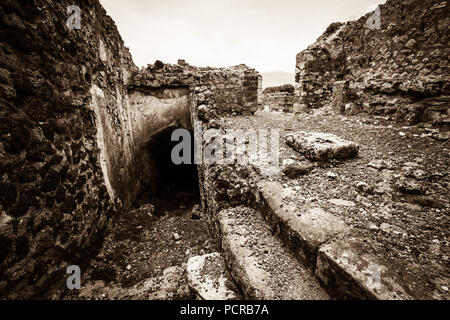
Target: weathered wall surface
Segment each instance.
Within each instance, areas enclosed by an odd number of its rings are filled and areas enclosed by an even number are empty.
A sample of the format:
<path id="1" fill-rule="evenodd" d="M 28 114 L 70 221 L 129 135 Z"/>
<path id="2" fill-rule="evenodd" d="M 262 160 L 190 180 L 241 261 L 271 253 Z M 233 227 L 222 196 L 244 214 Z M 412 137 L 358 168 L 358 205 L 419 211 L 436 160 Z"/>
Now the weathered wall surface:
<path id="1" fill-rule="evenodd" d="M 194 133 L 200 134 L 195 138 L 201 143 L 203 152 L 209 143 L 203 135 L 209 129 L 220 130 L 220 117 L 256 112 L 258 105 L 258 93 L 261 89 L 261 78 L 255 70 L 242 65 L 229 68 L 196 68 L 188 65 L 181 59 L 177 65 L 168 65 L 158 61 L 132 76 L 129 86 L 130 99 L 136 101 L 131 97 L 136 91 L 140 92 L 138 101 L 149 99 L 148 94 L 154 90 L 162 90 L 168 92 L 175 90 L 188 90 L 188 104 L 191 122 L 190 129 L 194 129 Z M 223 208 L 253 201 L 254 195 L 251 188 L 246 181 L 250 174 L 248 168 L 235 165 L 209 164 L 204 160 L 203 153 L 198 155 L 197 160 L 201 159 L 198 168 L 200 193 L 203 209 L 209 221 L 210 231 L 213 237 L 220 242 L 217 214 Z M 173 123 L 167 120 L 174 118 L 165 116 L 164 128 Z M 179 122 L 177 127 L 186 127 L 183 123 Z M 185 109 L 177 108 L 178 112 Z M 131 103 L 135 109 L 135 103 Z M 184 110 L 178 115 L 184 114 Z"/>
<path id="2" fill-rule="evenodd" d="M 291 85 L 287 84 L 285 85 L 273 87 L 269 87 L 263 90 L 262 95 L 262 100 L 263 102 L 261 106 L 263 108 L 267 108 L 272 111 L 293 112 L 294 110 L 293 106 L 296 100 L 295 97 L 295 88 Z"/>
<path id="3" fill-rule="evenodd" d="M 227 68 L 201 68 L 188 65 L 183 59 L 175 66 L 158 61 L 144 69 L 133 73 L 128 84 L 128 88 L 131 105 L 132 130 L 135 142 L 134 151 L 136 161 L 135 167 L 139 173 L 139 177 L 136 183 L 149 188 L 155 193 L 155 188 L 157 172 L 155 170 L 150 143 L 154 136 L 167 129 L 183 128 L 193 130 L 195 121 L 202 121 L 200 130 L 205 130 L 214 124 L 215 119 L 219 116 L 243 114 L 249 114 L 257 111 L 258 101 L 258 87 L 260 77 L 256 71 L 244 65 Z M 202 170 L 199 169 L 199 181 L 203 184 Z"/>
<path id="4" fill-rule="evenodd" d="M 258 98 L 258 107 L 261 108 L 263 103 L 263 77 L 260 75 L 258 75 L 258 92 L 257 90 Z"/>
<path id="5" fill-rule="evenodd" d="M 338 111 L 347 111 L 351 113 L 363 111 L 381 114 L 395 114 L 394 119 L 411 123 L 429 120 L 437 122 L 448 122 L 448 111 L 450 90 L 448 58 L 450 53 L 448 28 L 450 19 L 447 1 L 423 0 L 388 0 L 386 4 L 381 5 L 381 29 L 370 29 L 365 25 L 371 14 L 366 15 L 358 20 L 343 24 L 337 23 L 330 26 L 317 42 L 297 55 L 296 72 L 296 87 L 297 103 L 309 108 L 318 108 L 333 102 Z"/>
<path id="6" fill-rule="evenodd" d="M 114 215 L 123 203 L 131 202 L 130 187 L 135 174 L 128 169 L 133 161 L 130 150 L 133 144 L 130 134 L 130 119 L 127 94 L 125 84 L 129 75 L 135 68 L 128 51 L 124 46 L 114 23 L 97 1 L 77 1 L 82 13 L 81 30 L 70 30 L 66 27 L 67 9 L 72 2 L 41 0 L 37 1 L 2 1 L 0 7 L 0 142 L 0 297 L 19 298 L 42 298 L 50 283 L 60 283 L 57 289 L 64 289 L 66 266 L 72 264 L 83 265 L 101 243 L 103 234 L 110 224 Z"/>
<path id="7" fill-rule="evenodd" d="M 261 78 L 255 70 L 243 65 L 227 68 L 201 68 L 190 66 L 181 59 L 177 65 L 165 64 L 159 61 L 143 70 L 133 73 L 128 86 L 131 103 L 136 153 L 140 158 L 137 162 L 137 166 L 143 174 L 141 181 L 145 184 L 152 184 L 152 175 L 156 174 L 152 168 L 151 151 L 148 147 L 148 143 L 152 136 L 168 127 L 194 129 L 194 121 L 200 121 L 198 132 L 203 132 L 210 128 L 218 127 L 217 119 L 222 116 L 228 116 L 240 114 L 250 114 L 256 111 L 258 106 L 258 91 L 260 90 Z M 217 210 L 217 206 L 210 176 L 208 169 L 209 165 L 199 164 L 198 168 L 201 197 L 203 206 L 211 219 L 211 223 L 215 223 L 211 210 Z M 189 123 L 185 120 L 189 116 Z"/>

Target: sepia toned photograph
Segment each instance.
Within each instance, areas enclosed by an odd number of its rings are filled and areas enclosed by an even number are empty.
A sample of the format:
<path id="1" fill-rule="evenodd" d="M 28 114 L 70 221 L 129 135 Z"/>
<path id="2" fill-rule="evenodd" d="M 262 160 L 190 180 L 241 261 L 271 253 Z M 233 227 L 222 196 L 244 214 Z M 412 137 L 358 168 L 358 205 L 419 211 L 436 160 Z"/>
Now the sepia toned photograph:
<path id="1" fill-rule="evenodd" d="M 4 302 L 41 300 L 76 304 L 86 301 L 172 301 L 164 306 L 168 319 L 247 317 L 279 317 L 284 302 L 301 301 L 364 300 L 450 300 L 450 273 L 450 13 L 448 1 L 434 0 L 165 0 L 0 0 L 0 299 Z"/>

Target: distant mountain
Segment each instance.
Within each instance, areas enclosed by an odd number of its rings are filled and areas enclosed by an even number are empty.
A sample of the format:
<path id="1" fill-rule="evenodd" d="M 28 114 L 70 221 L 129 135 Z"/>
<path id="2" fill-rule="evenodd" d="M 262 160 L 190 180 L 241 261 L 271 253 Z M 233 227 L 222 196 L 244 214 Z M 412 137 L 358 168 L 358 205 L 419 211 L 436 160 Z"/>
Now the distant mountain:
<path id="1" fill-rule="evenodd" d="M 263 78 L 263 88 L 269 87 L 278 86 L 286 84 L 295 84 L 295 75 L 292 73 L 281 71 L 276 71 L 274 72 L 265 72 L 261 73 L 261 74 Z"/>

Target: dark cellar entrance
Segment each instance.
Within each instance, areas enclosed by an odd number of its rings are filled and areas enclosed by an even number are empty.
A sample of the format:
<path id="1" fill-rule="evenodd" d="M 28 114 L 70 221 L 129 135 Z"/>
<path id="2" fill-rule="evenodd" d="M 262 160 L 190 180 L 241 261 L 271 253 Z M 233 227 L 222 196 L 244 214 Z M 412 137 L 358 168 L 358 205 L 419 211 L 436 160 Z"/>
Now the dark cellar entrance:
<path id="1" fill-rule="evenodd" d="M 156 133 L 152 138 L 147 146 L 151 161 L 151 180 L 145 187 L 138 201 L 141 203 L 150 202 L 155 206 L 155 211 L 156 215 L 164 215 L 166 211 L 170 211 L 179 210 L 184 211 L 191 208 L 200 202 L 200 197 L 197 167 L 194 163 L 193 158 L 193 151 L 191 164 L 184 164 L 178 165 L 174 164 L 171 158 L 172 149 L 180 142 L 171 140 L 172 132 L 178 128 L 177 126 L 170 126 Z M 194 150 L 192 138 L 191 150 Z M 190 136 L 193 137 L 192 131 Z"/>
<path id="2" fill-rule="evenodd" d="M 112 232 L 104 241 L 98 255 L 90 261 L 89 267 L 84 273 L 83 287 L 87 290 L 67 292 L 66 299 L 98 299 L 98 292 L 104 292 L 103 298 L 115 300 L 125 298 L 149 299 L 147 290 L 153 290 L 151 298 L 158 299 L 160 294 L 178 300 L 190 300 L 195 298 L 187 286 L 178 287 L 186 277 L 181 271 L 186 269 L 184 265 L 190 257 L 198 256 L 219 251 L 208 230 L 207 220 L 201 213 L 201 207 L 193 210 L 195 205 L 200 204 L 199 185 L 196 164 L 174 165 L 171 158 L 172 149 L 180 142 L 171 142 L 172 131 L 183 126 L 176 123 L 153 134 L 140 155 L 149 167 L 140 167 L 142 180 L 145 184 L 133 207 L 121 214 L 116 221 Z M 143 281 L 154 281 L 150 289 L 142 289 L 146 294 L 140 295 Z M 173 287 L 173 278 L 177 283 L 177 287 Z M 168 276 L 164 273 L 169 270 Z M 139 289 L 134 288 L 137 284 Z"/>

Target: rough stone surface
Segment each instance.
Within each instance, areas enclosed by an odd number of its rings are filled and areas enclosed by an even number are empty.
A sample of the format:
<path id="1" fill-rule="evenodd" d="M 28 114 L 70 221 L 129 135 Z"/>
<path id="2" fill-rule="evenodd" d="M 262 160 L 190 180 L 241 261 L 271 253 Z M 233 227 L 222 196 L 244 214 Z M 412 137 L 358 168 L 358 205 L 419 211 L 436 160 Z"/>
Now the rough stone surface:
<path id="1" fill-rule="evenodd" d="M 236 287 L 230 279 L 222 255 L 218 253 L 213 253 L 208 255 L 192 257 L 187 261 L 187 276 L 189 285 L 192 291 L 195 292 L 199 300 L 231 300 L 238 299 L 239 297 L 236 292 Z"/>
<path id="2" fill-rule="evenodd" d="M 310 160 L 321 161 L 335 159 L 346 159 L 355 157 L 358 153 L 359 149 L 358 145 L 350 141 L 342 139 L 335 135 L 326 133 L 298 132 L 286 135 L 286 143 Z"/>
<path id="3" fill-rule="evenodd" d="M 180 266 L 176 266 L 165 269 L 162 275 L 157 277 L 147 279 L 129 288 L 124 288 L 117 285 L 105 285 L 105 282 L 101 280 L 89 284 L 83 287 L 79 293 L 78 299 L 83 300 L 90 300 L 94 299 L 101 300 L 115 300 L 119 299 L 124 300 L 183 300 L 193 299 L 186 277 L 186 270 Z"/>
<path id="4" fill-rule="evenodd" d="M 331 200 L 327 200 L 332 204 L 337 206 L 354 207 L 355 205 L 355 203 L 354 202 L 341 199 L 329 199 Z"/>
<path id="5" fill-rule="evenodd" d="M 243 193 L 241 199 L 251 207 L 263 200 L 260 193 L 253 195 L 252 181 L 267 180 L 274 181 L 282 185 L 280 209 L 293 210 L 302 213 L 318 208 L 344 221 L 349 228 L 342 238 L 338 235 L 336 240 L 357 237 L 367 248 L 363 251 L 383 260 L 389 271 L 396 273 L 396 281 L 415 299 L 448 299 L 448 292 L 441 287 L 448 287 L 448 240 L 449 220 L 446 214 L 450 205 L 448 197 L 449 179 L 447 167 L 449 141 L 439 142 L 433 138 L 438 132 L 446 132 L 445 128 L 431 128 L 429 124 L 407 127 L 394 124 L 383 118 L 364 114 L 351 117 L 317 111 L 298 115 L 258 111 L 253 117 L 237 117 L 222 119 L 221 124 L 227 128 L 248 128 L 263 129 L 268 127 L 278 129 L 282 139 L 296 130 L 330 132 L 361 145 L 358 157 L 350 161 L 326 161 L 314 163 L 316 167 L 308 174 L 294 180 L 281 174 L 268 177 L 253 176 L 250 169 L 246 181 L 232 179 L 229 185 L 240 185 Z M 304 161 L 303 156 L 282 141 L 280 145 L 280 161 L 283 166 Z M 395 187 L 395 183 L 402 177 L 409 178 L 426 190 L 426 195 L 405 193 Z M 353 202 L 354 206 L 343 206 L 330 203 L 331 198 Z M 273 227 L 273 221 L 266 218 L 272 232 L 279 236 L 278 229 Z M 220 179 L 233 175 L 233 170 L 227 171 Z M 326 174 L 331 171 L 337 176 L 331 180 Z M 340 278 L 344 286 L 348 278 Z M 282 242 L 289 248 L 289 239 Z M 335 293 L 328 291 L 333 298 Z"/>
<path id="6" fill-rule="evenodd" d="M 197 103 L 196 107 L 203 105 L 216 115 L 246 114 L 255 112 L 258 107 L 258 96 L 259 74 L 254 70 L 244 65 L 240 65 L 228 68 L 197 67 L 191 66 L 186 63 L 182 65 L 171 65 L 160 62 L 160 67 L 158 68 L 157 63 L 150 65 L 145 69 L 134 73 L 131 77 L 129 84 L 130 90 L 144 90 L 154 88 L 188 88 L 195 93 Z"/>
<path id="7" fill-rule="evenodd" d="M 283 173 L 288 177 L 292 179 L 295 179 L 301 176 L 308 174 L 314 167 L 313 165 L 308 163 L 304 163 L 298 164 L 299 163 L 296 163 L 288 165 L 287 166 L 283 168 Z"/>
<path id="8" fill-rule="evenodd" d="M 403 177 L 394 183 L 394 184 L 397 189 L 402 192 L 406 194 L 411 194 L 422 195 L 426 193 L 426 191 L 424 187 L 418 182 L 413 179 L 410 179 Z"/>
<path id="9" fill-rule="evenodd" d="M 2 235 L 2 252 L 0 260 L 0 297 L 23 299 L 36 297 L 46 298 L 51 284 L 63 283 L 67 266 L 75 264 L 83 267 L 100 246 L 104 232 L 110 228 L 114 216 L 119 212 L 126 197 L 122 191 L 132 189 L 130 184 L 133 174 L 119 169 L 130 164 L 131 158 L 125 155 L 131 143 L 126 134 L 126 129 L 120 125 L 125 119 L 123 114 L 126 76 L 135 67 L 114 23 L 97 1 L 84 2 L 82 30 L 70 30 L 65 27 L 67 8 L 73 2 L 44 0 L 39 3 L 18 1 L 2 1 L 0 5 L 0 21 L 2 25 L 2 40 L 0 44 L 0 144 L 1 197 L 0 210 L 2 216 L 11 217 L 7 225 L 20 226 L 14 232 L 7 227 Z M 117 148 L 121 150 L 119 158 L 111 156 Z M 56 298 L 62 286 L 58 284 L 58 289 L 54 291 Z M 102 59 L 101 47 L 108 60 Z M 112 153 L 107 155 L 106 148 Z"/>
<path id="10" fill-rule="evenodd" d="M 294 88 L 292 85 L 283 85 L 285 86 L 274 87 L 270 87 L 265 89 L 262 94 L 262 105 L 261 107 L 271 111 L 294 112 L 294 105 L 295 101 Z"/>

